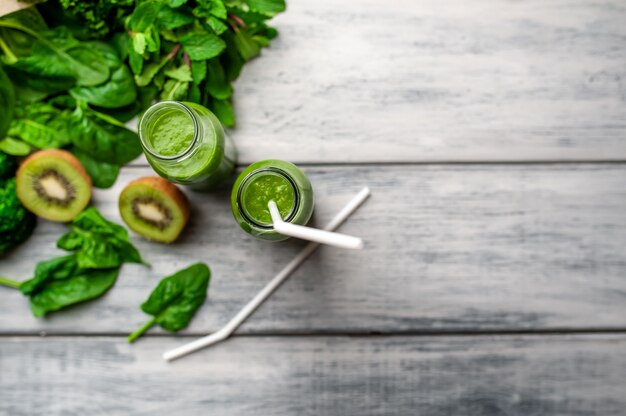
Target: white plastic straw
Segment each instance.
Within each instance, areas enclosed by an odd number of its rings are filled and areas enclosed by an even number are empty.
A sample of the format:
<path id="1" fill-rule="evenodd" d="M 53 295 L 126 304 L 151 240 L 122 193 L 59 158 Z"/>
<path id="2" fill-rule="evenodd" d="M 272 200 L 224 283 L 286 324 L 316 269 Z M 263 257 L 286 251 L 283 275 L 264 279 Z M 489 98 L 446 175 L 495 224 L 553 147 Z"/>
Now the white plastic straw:
<path id="1" fill-rule="evenodd" d="M 229 337 L 284 281 L 288 277 L 319 247 L 319 243 L 312 242 L 306 245 L 300 253 L 289 263 L 246 305 L 221 329 L 209 335 L 166 352 L 163 354 L 163 358 L 168 361 L 176 359 L 221 341 Z M 364 188 L 333 218 L 325 228 L 328 232 L 336 229 L 369 197 L 370 193 L 369 188 Z"/>
<path id="2" fill-rule="evenodd" d="M 361 249 L 363 246 L 363 241 L 359 238 L 347 235 L 294 224 L 286 222 L 282 219 L 275 201 L 270 201 L 268 205 L 272 220 L 274 230 L 281 234 L 306 240 L 348 249 Z"/>

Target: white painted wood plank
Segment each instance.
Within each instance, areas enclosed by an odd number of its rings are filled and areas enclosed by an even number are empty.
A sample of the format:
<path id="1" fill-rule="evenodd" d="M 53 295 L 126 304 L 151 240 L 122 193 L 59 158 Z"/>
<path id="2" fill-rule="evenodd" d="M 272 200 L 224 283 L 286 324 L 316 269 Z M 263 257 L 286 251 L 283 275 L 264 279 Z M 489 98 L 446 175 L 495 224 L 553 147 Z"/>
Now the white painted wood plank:
<path id="1" fill-rule="evenodd" d="M 235 103 L 239 126 L 231 133 L 239 148 L 243 165 L 272 156 L 299 162 L 314 162 L 586 160 L 626 159 L 626 47 L 626 3 L 619 0 L 535 0 L 531 1 L 467 0 L 362 0 L 355 2 L 327 0 L 296 0 L 288 2 L 288 11 L 274 20 L 280 34 L 261 58 L 247 65 L 236 85 Z"/>
<path id="2" fill-rule="evenodd" d="M 626 383 L 625 336 L 585 336 L 511 337 L 372 337 L 358 338 L 336 337 L 240 337 L 172 364 L 166 364 L 160 358 L 161 352 L 180 343 L 182 339 L 162 338 L 145 339 L 131 346 L 120 338 L 0 338 L 0 413 L 13 416 L 154 415 L 180 414 L 189 415 L 265 415 L 270 416 L 303 415 L 426 415 L 511 416 L 586 415 L 621 416 L 626 406 L 623 390 Z"/>
<path id="3" fill-rule="evenodd" d="M 318 224 L 326 223 L 362 186 L 371 186 L 373 196 L 340 231 L 363 237 L 367 245 L 363 251 L 346 251 L 326 247 L 317 252 L 239 331 L 246 332 L 310 332 L 427 331 L 489 329 L 624 327 L 626 304 L 626 164 L 579 165 L 415 166 L 370 166 L 305 168 L 316 190 L 317 202 L 315 217 Z M 148 318 L 138 308 L 161 277 L 196 261 L 207 261 L 214 271 L 208 300 L 188 330 L 197 334 L 212 331 L 224 324 L 286 264 L 302 245 L 298 242 L 272 243 L 254 240 L 239 229 L 232 216 L 226 191 L 214 194 L 191 194 L 193 218 L 181 241 L 168 247 L 133 237 L 142 253 L 153 266 L 151 270 L 135 265 L 125 266 L 116 287 L 102 299 L 37 321 L 30 315 L 26 299 L 11 289 L 0 287 L 0 333 L 130 332 Z M 56 255 L 55 242 L 66 227 L 42 221 L 31 240 L 0 261 L 0 274 L 16 278 L 28 278 L 36 261 Z M 116 198 L 127 181 L 150 173 L 147 168 L 126 168 L 112 191 L 96 191 L 95 202 L 107 217 L 119 221 Z"/>

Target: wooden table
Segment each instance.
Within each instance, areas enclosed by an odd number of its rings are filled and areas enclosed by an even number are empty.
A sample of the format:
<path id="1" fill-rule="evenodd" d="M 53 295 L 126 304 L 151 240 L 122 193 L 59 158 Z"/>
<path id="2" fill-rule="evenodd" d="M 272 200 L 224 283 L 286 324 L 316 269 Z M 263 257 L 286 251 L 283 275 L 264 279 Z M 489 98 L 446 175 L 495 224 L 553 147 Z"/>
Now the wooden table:
<path id="1" fill-rule="evenodd" d="M 241 166 L 270 157 L 288 159 L 302 166 L 313 182 L 317 198 L 315 223 L 325 223 L 360 187 L 370 186 L 374 195 L 341 230 L 365 238 L 367 247 L 359 253 L 322 247 L 231 339 L 169 365 L 161 360 L 161 353 L 219 328 L 301 248 L 302 242 L 270 244 L 246 236 L 232 219 L 227 190 L 213 194 L 191 194 L 192 220 L 181 241 L 168 247 L 133 238 L 153 269 L 125 265 L 116 287 L 103 298 L 42 320 L 31 317 L 26 299 L 8 289 L 0 289 L 0 415 L 384 415 L 624 415 L 626 402 L 626 4 L 620 0 L 543 0 L 523 1 L 409 0 L 379 1 L 294 0 L 275 22 L 281 35 L 261 57 L 246 67 L 236 86 L 237 128 L 231 132 L 239 149 Z M 213 273 L 209 298 L 188 329 L 174 336 L 155 328 L 135 345 L 127 345 L 125 335 L 148 319 L 138 308 L 160 277 L 198 260 L 210 263 Z M 54 243 L 66 226 L 41 221 L 33 238 L 0 262 L 3 276 L 28 278 L 35 262 L 57 254 Z M 117 195 L 128 180 L 153 173 L 142 161 L 126 168 L 112 190 L 95 192 L 94 203 L 108 217 L 118 221 Z"/>

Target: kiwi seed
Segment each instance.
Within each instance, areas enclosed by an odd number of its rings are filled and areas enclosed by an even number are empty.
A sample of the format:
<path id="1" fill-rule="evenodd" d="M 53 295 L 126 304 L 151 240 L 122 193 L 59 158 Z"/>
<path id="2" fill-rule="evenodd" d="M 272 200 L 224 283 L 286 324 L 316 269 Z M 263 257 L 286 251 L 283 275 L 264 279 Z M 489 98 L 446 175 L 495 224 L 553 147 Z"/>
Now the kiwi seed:
<path id="1" fill-rule="evenodd" d="M 75 197 L 76 191 L 66 179 L 55 170 L 51 169 L 48 169 L 40 174 L 32 177 L 32 185 L 37 195 L 46 201 L 46 202 L 64 207 L 70 204 Z"/>
<path id="2" fill-rule="evenodd" d="M 163 230 L 169 226 L 172 221 L 172 215 L 170 211 L 161 204 L 153 199 L 143 198 L 137 198 L 132 200 L 132 209 L 135 216 L 145 222 Z"/>

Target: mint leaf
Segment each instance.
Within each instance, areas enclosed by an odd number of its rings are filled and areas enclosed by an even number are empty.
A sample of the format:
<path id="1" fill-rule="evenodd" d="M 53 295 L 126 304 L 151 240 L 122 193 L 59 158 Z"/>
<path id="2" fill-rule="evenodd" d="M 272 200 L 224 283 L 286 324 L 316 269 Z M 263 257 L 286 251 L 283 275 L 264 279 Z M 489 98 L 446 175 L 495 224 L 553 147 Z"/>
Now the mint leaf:
<path id="1" fill-rule="evenodd" d="M 168 69 L 163 73 L 167 76 L 176 80 L 181 81 L 189 82 L 193 81 L 192 74 L 190 68 L 185 64 L 184 64 L 176 68 Z"/>
<path id="2" fill-rule="evenodd" d="M 174 29 L 193 23 L 193 16 L 188 8 L 174 9 L 168 7 L 164 7 L 158 12 L 157 22 L 158 26 L 165 29 L 170 30 Z"/>
<path id="3" fill-rule="evenodd" d="M 194 84 L 199 84 L 205 79 L 207 72 L 207 66 L 206 62 L 202 60 L 203 61 L 191 61 L 191 71 L 193 79 Z"/>
<path id="4" fill-rule="evenodd" d="M 251 10 L 265 15 L 271 17 L 285 10 L 286 9 L 286 5 L 284 0 L 245 0 Z"/>
<path id="5" fill-rule="evenodd" d="M 206 87 L 209 93 L 214 97 L 221 100 L 229 98 L 232 94 L 232 89 L 229 82 L 226 79 L 225 73 L 219 59 L 215 58 L 208 61 L 208 75 L 206 83 Z"/>
<path id="6" fill-rule="evenodd" d="M 181 37 L 180 41 L 183 47 L 183 49 L 188 55 L 191 60 L 207 60 L 217 56 L 224 50 L 226 46 L 224 41 L 215 35 L 204 31 L 194 31 Z"/>

